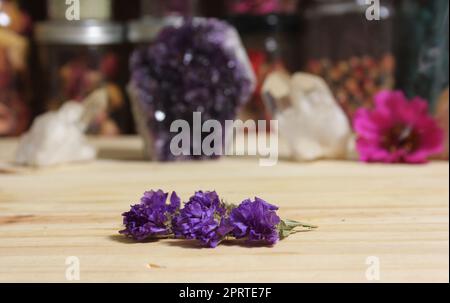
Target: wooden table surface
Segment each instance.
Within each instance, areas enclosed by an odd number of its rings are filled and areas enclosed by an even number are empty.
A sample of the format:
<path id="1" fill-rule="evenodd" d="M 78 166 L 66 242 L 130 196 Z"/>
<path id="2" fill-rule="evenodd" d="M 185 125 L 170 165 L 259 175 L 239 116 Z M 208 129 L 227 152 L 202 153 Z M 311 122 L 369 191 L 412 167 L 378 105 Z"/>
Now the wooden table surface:
<path id="1" fill-rule="evenodd" d="M 87 282 L 283 282 L 366 282 L 367 260 L 372 256 L 378 259 L 381 282 L 449 282 L 449 162 L 437 162 L 421 166 L 387 165 L 369 165 L 351 162 L 335 162 L 327 161 L 304 164 L 281 162 L 276 167 L 260 167 L 255 159 L 225 159 L 218 161 L 199 163 L 158 164 L 140 161 L 140 141 L 136 138 L 123 138 L 119 140 L 93 140 L 100 149 L 100 160 L 91 163 L 70 165 L 37 170 L 12 168 L 8 163 L 12 158 L 16 140 L 0 140 L 0 243 L 0 282 L 66 282 L 67 257 L 76 256 L 80 262 L 80 282 Z M 280 216 L 320 225 L 318 231 L 295 234 L 272 248 L 252 248 L 224 245 L 216 249 L 201 249 L 189 242 L 177 240 L 167 240 L 154 243 L 133 243 L 118 235 L 121 224 L 121 215 L 146 189 L 177 190 L 184 200 L 197 189 L 215 189 L 229 201 L 236 202 L 257 195 L 280 206 Z"/>

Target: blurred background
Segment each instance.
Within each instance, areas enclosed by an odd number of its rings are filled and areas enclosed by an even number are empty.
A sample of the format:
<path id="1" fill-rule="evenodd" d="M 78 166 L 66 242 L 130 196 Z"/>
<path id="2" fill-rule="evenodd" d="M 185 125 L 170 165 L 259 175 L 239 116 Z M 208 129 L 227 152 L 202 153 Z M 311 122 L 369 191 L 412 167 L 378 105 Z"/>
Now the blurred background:
<path id="1" fill-rule="evenodd" d="M 258 80 L 257 90 L 243 112 L 243 116 L 255 119 L 266 119 L 270 116 L 261 99 L 261 86 L 267 74 L 275 70 L 302 71 L 320 75 L 330 87 L 334 96 L 350 119 L 359 107 L 370 107 L 377 92 L 383 89 L 401 89 L 409 96 L 420 96 L 429 101 L 431 110 L 435 112 L 441 107 L 448 113 L 448 0 L 381 0 L 380 20 L 369 22 L 365 19 L 365 1 L 349 0 L 197 0 L 175 0 L 169 1 L 147 0 L 111 0 L 81 1 L 81 15 L 83 19 L 96 20 L 91 25 L 75 26 L 64 17 L 67 7 L 64 0 L 0 0 L 0 136 L 18 136 L 28 129 L 34 118 L 46 111 L 57 108 L 67 100 L 81 100 L 101 84 L 107 87 L 109 99 L 107 111 L 98 116 L 89 129 L 90 135 L 113 136 L 136 133 L 126 89 L 129 78 L 128 58 L 135 47 L 151 43 L 169 16 L 203 16 L 220 18 L 234 25 L 240 34 Z M 101 32 L 101 39 L 93 39 L 89 36 L 93 29 Z"/>

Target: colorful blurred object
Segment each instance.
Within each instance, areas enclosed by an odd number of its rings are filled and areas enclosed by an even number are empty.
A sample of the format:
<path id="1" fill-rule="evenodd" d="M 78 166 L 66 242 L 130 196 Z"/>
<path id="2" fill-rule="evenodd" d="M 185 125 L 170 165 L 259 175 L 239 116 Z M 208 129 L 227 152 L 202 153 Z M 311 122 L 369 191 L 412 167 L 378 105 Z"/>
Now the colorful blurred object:
<path id="1" fill-rule="evenodd" d="M 227 1 L 228 9 L 230 14 L 237 14 L 241 15 L 243 14 L 254 15 L 279 14 L 291 14 L 295 12 L 299 1 L 297 0 L 231 0 Z"/>
<path id="2" fill-rule="evenodd" d="M 93 67 L 88 66 L 88 61 L 83 58 L 75 58 L 61 67 L 60 72 L 60 82 L 62 96 L 68 100 L 73 100 L 81 102 L 89 93 L 100 87 L 105 87 L 108 94 L 109 105 L 107 109 L 111 112 L 119 110 L 124 106 L 124 97 L 120 88 L 114 81 L 117 77 L 119 70 L 119 60 L 116 54 L 112 52 L 108 52 L 101 56 L 97 66 Z M 88 132 L 92 134 L 99 134 L 109 136 L 117 135 L 121 133 L 121 129 L 117 123 L 110 118 L 108 112 L 103 112 L 91 123 Z M 49 103 L 49 109 L 55 108 L 59 107 L 59 102 L 53 99 L 53 103 Z"/>
<path id="3" fill-rule="evenodd" d="M 272 118 L 271 114 L 267 109 L 264 104 L 262 97 L 262 87 L 266 78 L 271 72 L 280 71 L 284 71 L 286 70 L 281 60 L 276 61 L 272 63 L 268 58 L 268 55 L 264 52 L 256 50 L 250 50 L 248 52 L 251 63 L 256 76 L 257 85 L 253 96 L 251 101 L 248 105 L 246 109 L 250 111 L 252 117 L 257 120 L 269 120 Z M 271 131 L 268 128 L 267 131 Z"/>
<path id="4" fill-rule="evenodd" d="M 343 108 L 348 116 L 352 118 L 356 110 L 360 107 L 373 107 L 373 96 L 379 91 L 383 89 L 392 88 L 394 83 L 395 59 L 391 54 L 386 54 L 379 58 L 368 56 L 361 57 L 357 56 L 352 57 L 347 60 L 341 60 L 333 63 L 330 59 L 314 60 L 308 61 L 307 71 L 320 76 L 330 85 L 339 103 Z"/>
<path id="5" fill-rule="evenodd" d="M 94 134 L 110 136 L 128 133 L 128 127 L 131 116 L 126 100 L 125 89 L 127 65 L 126 54 L 123 44 L 124 38 L 124 29 L 122 25 L 110 21 L 98 20 L 86 20 L 69 22 L 62 20 L 39 22 L 35 31 L 36 39 L 39 45 L 40 71 L 44 76 L 40 81 L 41 97 L 45 103 L 45 111 L 58 109 L 66 100 L 82 101 L 93 91 L 100 88 L 105 88 L 108 93 L 108 107 L 93 120 L 88 130 L 89 134 Z"/>
<path id="6" fill-rule="evenodd" d="M 444 160 L 448 160 L 449 158 L 449 88 L 447 88 L 438 100 L 437 106 L 436 117 L 439 123 L 439 124 L 444 131 L 445 138 L 445 147 L 444 151 L 440 156 L 439 158 Z"/>
<path id="7" fill-rule="evenodd" d="M 356 110 L 361 107 L 373 107 L 373 96 L 380 90 L 393 88 L 395 83 L 395 62 L 393 42 L 393 10 L 389 1 L 383 1 L 380 10 L 380 21 L 370 21 L 366 19 L 367 4 L 352 0 L 326 1 L 315 0 L 310 2 L 304 9 L 304 21 L 302 41 L 303 70 L 320 76 L 328 83 L 339 103 L 351 120 Z"/>
<path id="8" fill-rule="evenodd" d="M 27 86 L 28 74 L 28 70 L 27 59 L 29 46 L 26 37 L 22 36 L 29 27 L 29 18 L 20 10 L 15 2 L 0 0 L 0 136 L 12 136 L 21 134 L 28 126 L 30 118 L 30 111 L 28 105 L 28 101 L 29 87 Z"/>
<path id="9" fill-rule="evenodd" d="M 5 28 L 19 34 L 24 34 L 30 31 L 31 22 L 30 17 L 21 10 L 18 5 L 17 1 L 7 0 L 0 0 L 0 28 Z"/>
<path id="10" fill-rule="evenodd" d="M 354 127 L 358 136 L 357 143 L 357 149 L 360 155 L 361 160 L 367 162 L 402 163 L 423 163 L 428 161 L 429 157 L 443 152 L 443 145 L 444 135 L 436 120 L 428 114 L 428 105 L 427 101 L 417 97 L 409 101 L 401 91 L 382 91 L 375 98 L 375 109 L 371 110 L 367 109 L 361 109 L 356 112 L 354 120 Z"/>

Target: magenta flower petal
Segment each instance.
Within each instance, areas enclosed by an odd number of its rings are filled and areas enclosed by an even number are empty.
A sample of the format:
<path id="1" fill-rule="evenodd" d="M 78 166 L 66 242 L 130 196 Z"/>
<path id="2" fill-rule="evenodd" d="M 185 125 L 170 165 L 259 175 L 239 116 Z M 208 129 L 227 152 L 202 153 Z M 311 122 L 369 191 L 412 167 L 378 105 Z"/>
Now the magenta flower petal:
<path id="1" fill-rule="evenodd" d="M 439 127 L 437 123 L 428 113 L 428 105 L 426 101 L 420 98 L 415 98 L 409 101 L 401 91 L 382 91 L 375 98 L 375 107 L 373 110 L 365 109 L 360 109 L 356 114 L 353 122 L 355 131 L 358 137 L 357 142 L 357 149 L 360 155 L 361 161 L 370 162 L 399 163 L 410 163 L 414 164 L 427 162 L 429 157 L 442 151 L 444 138 L 443 132 Z"/>
<path id="2" fill-rule="evenodd" d="M 379 139 L 379 124 L 375 123 L 371 117 L 371 113 L 368 110 L 364 109 L 359 109 L 355 114 L 354 127 L 357 132 L 363 135 L 364 138 L 372 140 L 375 140 Z"/>

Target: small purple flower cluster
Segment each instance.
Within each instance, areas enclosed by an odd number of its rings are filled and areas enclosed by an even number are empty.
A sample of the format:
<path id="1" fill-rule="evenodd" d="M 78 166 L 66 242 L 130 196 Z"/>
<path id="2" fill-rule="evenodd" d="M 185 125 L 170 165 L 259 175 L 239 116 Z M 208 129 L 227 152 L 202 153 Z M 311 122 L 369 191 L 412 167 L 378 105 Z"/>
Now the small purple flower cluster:
<path id="1" fill-rule="evenodd" d="M 224 205 L 220 200 L 216 192 L 205 192 L 199 191 L 192 196 L 180 212 L 179 216 L 175 217 L 172 223 L 175 238 L 196 239 L 200 241 L 203 245 L 211 247 L 216 247 L 220 242 L 230 231 L 230 227 L 225 217 L 226 209 Z"/>
<path id="2" fill-rule="evenodd" d="M 293 226 L 291 221 L 287 224 L 279 218 L 276 212 L 279 208 L 259 198 L 244 200 L 238 207 L 227 205 L 223 202 L 215 191 L 210 192 L 197 191 L 185 204 L 184 208 L 180 209 L 180 199 L 174 191 L 170 199 L 170 204 L 166 204 L 168 194 L 160 190 L 145 193 L 140 204 L 132 206 L 130 211 L 123 214 L 125 229 L 119 232 L 138 241 L 149 239 L 174 237 L 180 239 L 188 239 L 197 240 L 206 247 L 216 248 L 225 238 L 244 239 L 251 244 L 273 245 L 283 238 L 292 233 L 294 228 L 301 226 L 311 229 L 313 226 L 295 222 Z"/>
<path id="3" fill-rule="evenodd" d="M 281 220 L 276 213 L 278 207 L 274 206 L 259 198 L 255 198 L 255 202 L 249 199 L 242 202 L 241 205 L 231 211 L 230 218 L 231 222 L 233 222 L 233 234 L 236 239 L 246 238 L 250 241 L 255 242 L 262 241 L 272 245 L 279 241 L 279 232 L 276 227 L 280 224 Z"/>
<path id="4" fill-rule="evenodd" d="M 126 228 L 119 232 L 136 240 L 141 241 L 151 237 L 166 236 L 171 234 L 171 230 L 168 224 L 180 207 L 180 199 L 175 192 L 172 193 L 170 199 L 170 204 L 165 204 L 169 193 L 165 193 L 161 190 L 153 191 L 145 192 L 139 204 L 132 206 L 129 212 L 122 213 L 124 218 L 123 222 Z"/>

